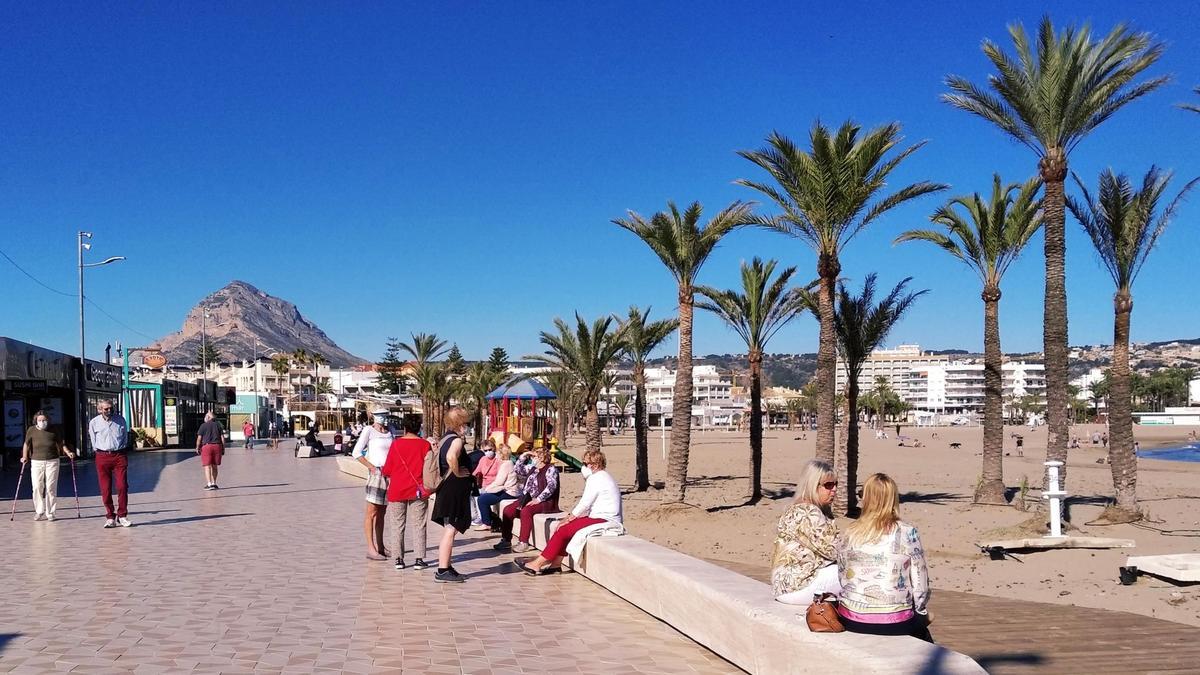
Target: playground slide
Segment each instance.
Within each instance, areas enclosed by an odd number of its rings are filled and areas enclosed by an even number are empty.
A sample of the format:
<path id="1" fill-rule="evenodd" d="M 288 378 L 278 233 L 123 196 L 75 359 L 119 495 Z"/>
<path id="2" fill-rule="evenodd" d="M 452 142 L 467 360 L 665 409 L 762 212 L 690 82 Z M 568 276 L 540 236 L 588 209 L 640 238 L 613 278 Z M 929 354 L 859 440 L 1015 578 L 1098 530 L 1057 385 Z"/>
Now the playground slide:
<path id="1" fill-rule="evenodd" d="M 582 469 L 583 465 L 582 461 L 558 448 L 554 453 L 554 458 L 567 466 L 569 471 L 579 471 Z"/>

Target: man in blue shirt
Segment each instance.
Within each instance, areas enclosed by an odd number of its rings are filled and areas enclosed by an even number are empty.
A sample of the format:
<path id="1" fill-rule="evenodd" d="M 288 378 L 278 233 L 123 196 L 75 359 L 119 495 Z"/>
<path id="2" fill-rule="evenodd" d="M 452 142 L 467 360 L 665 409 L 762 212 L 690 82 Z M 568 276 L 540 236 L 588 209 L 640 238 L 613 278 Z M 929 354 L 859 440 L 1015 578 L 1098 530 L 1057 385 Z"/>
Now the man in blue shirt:
<path id="1" fill-rule="evenodd" d="M 128 425 L 123 417 L 113 411 L 113 402 L 105 400 L 98 404 L 99 415 L 91 419 L 88 426 L 88 435 L 91 446 L 95 453 L 95 462 L 101 496 L 106 510 L 105 529 L 117 526 L 130 527 L 131 523 L 127 517 L 128 492 L 126 447 L 128 438 Z M 118 495 L 115 513 L 111 491 L 114 478 Z"/>

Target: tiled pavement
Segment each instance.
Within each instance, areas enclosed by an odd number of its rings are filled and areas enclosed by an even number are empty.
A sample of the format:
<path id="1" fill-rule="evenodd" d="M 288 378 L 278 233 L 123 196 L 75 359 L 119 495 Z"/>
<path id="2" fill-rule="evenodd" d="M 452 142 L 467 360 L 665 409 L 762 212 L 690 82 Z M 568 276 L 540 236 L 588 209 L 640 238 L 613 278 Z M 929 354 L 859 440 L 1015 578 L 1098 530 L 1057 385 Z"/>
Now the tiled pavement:
<path id="1" fill-rule="evenodd" d="M 936 619 L 930 630 L 941 645 L 973 657 L 993 675 L 1015 675 L 1033 673 L 1074 673 L 1085 674 L 1114 673 L 1200 673 L 1200 628 L 1126 612 L 1118 612 L 1075 606 L 1013 600 L 965 592 L 940 591 L 935 588 L 931 600 L 931 612 Z M 769 580 L 769 569 L 713 559 L 716 564 L 763 581 Z"/>
<path id="2" fill-rule="evenodd" d="M 104 530 L 92 464 L 78 466 L 83 518 L 77 520 L 68 465 L 63 466 L 57 522 L 34 522 L 27 478 L 14 522 L 0 522 L 0 672 L 164 672 L 625 673 L 727 673 L 740 671 L 667 626 L 578 575 L 533 579 L 518 573 L 509 556 L 494 556 L 490 539 L 470 531 L 457 547 L 455 567 L 471 578 L 463 585 L 434 584 L 431 570 L 397 572 L 388 564 L 363 559 L 361 482 L 336 473 L 331 459 L 296 460 L 290 450 L 229 450 L 221 470 L 221 491 L 204 492 L 200 465 L 193 453 L 166 450 L 131 457 L 130 529 Z M 440 529 L 431 523 L 429 542 L 435 546 Z M 12 495 L 12 473 L 1 482 Z"/>

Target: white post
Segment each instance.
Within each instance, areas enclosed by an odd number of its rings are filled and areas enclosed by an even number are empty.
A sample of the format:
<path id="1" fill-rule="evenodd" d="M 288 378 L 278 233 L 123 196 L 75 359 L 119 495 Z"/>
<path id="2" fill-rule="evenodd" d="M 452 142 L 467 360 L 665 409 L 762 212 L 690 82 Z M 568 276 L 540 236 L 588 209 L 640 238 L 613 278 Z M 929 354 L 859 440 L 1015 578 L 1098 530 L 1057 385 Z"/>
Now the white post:
<path id="1" fill-rule="evenodd" d="M 665 420 L 665 413 L 660 412 L 660 427 L 661 433 L 662 455 L 664 462 L 667 458 L 666 431 Z"/>
<path id="2" fill-rule="evenodd" d="M 1061 507 L 1062 499 L 1066 497 L 1067 493 L 1059 488 L 1059 469 L 1064 462 L 1051 460 L 1044 463 L 1047 468 L 1048 476 L 1048 486 L 1042 497 L 1049 500 L 1050 520 L 1050 532 L 1046 537 L 1057 538 L 1063 537 L 1062 530 Z"/>

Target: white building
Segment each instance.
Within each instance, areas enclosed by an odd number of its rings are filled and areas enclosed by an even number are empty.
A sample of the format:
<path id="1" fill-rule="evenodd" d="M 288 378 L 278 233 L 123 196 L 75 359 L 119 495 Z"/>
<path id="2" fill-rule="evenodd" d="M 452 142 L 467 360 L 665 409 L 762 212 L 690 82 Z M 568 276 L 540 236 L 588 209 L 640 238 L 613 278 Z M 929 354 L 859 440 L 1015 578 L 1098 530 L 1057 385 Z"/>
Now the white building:
<path id="1" fill-rule="evenodd" d="M 984 365 L 979 363 L 955 362 L 946 364 L 919 366 L 911 369 L 904 377 L 904 385 L 900 390 L 904 399 L 917 409 L 955 414 L 982 412 L 985 394 L 984 375 Z M 1005 362 L 1002 367 L 1003 396 L 1006 403 L 1013 398 L 1036 396 L 1044 405 L 1046 386 L 1044 365 L 1022 362 Z"/>
<path id="2" fill-rule="evenodd" d="M 1189 405 L 1200 405 L 1200 377 L 1189 381 Z"/>
<path id="3" fill-rule="evenodd" d="M 875 388 L 877 376 L 885 378 L 892 389 L 904 399 L 909 398 L 905 388 L 907 384 L 907 374 L 913 369 L 928 366 L 946 365 L 951 361 L 948 355 L 935 355 L 923 352 L 918 345 L 913 345 L 901 345 L 890 349 L 884 348 L 876 349 L 864 363 L 858 381 L 859 390 L 864 393 Z M 836 391 L 844 391 L 849 377 L 844 363 L 839 357 L 836 374 Z"/>

